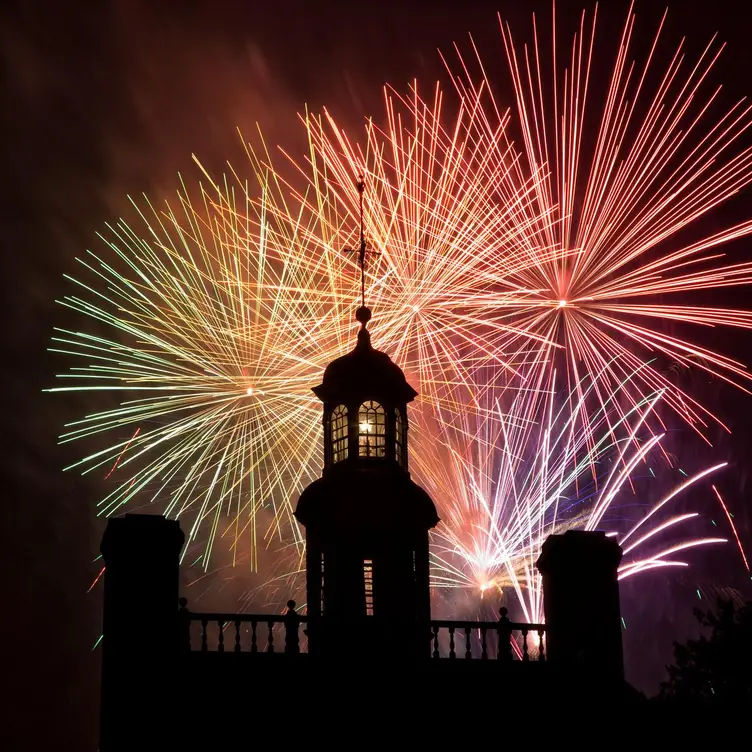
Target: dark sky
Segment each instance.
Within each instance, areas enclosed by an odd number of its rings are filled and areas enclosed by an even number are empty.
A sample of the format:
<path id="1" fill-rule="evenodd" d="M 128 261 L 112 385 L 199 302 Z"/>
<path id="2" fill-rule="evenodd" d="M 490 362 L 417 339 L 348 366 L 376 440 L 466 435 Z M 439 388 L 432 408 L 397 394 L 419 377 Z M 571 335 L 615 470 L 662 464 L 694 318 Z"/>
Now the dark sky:
<path id="1" fill-rule="evenodd" d="M 381 0 L 377 3 L 184 1 L 180 2 L 3 2 L 0 29 L 2 64 L 2 206 L 4 375 L 2 546 L 0 643 L 8 718 L 0 730 L 0 749 L 95 750 L 98 655 L 91 648 L 100 631 L 100 596 L 85 593 L 95 573 L 101 526 L 92 516 L 92 488 L 75 475 L 59 471 L 75 455 L 55 444 L 62 423 L 81 412 L 83 405 L 42 394 L 57 368 L 45 349 L 59 312 L 53 301 L 66 291 L 62 275 L 71 269 L 73 257 L 94 242 L 94 231 L 126 210 L 125 195 L 146 192 L 155 197 L 175 188 L 177 171 L 192 175 L 191 153 L 196 152 L 209 167 L 240 158 L 236 127 L 249 132 L 259 120 L 269 141 L 300 147 L 295 115 L 305 105 L 329 105 L 344 123 L 359 124 L 361 116 L 377 109 L 385 80 L 399 87 L 416 76 L 430 84 L 442 72 L 437 53 L 472 30 L 486 56 L 500 55 L 494 11 L 501 10 L 515 26 L 529 28 L 530 10 L 549 13 L 550 2 L 490 2 L 418 3 Z M 669 16 L 668 35 L 675 40 L 684 32 L 698 45 L 716 31 L 729 45 L 715 75 L 737 97 L 752 94 L 752 61 L 743 0 L 680 1 Z M 627 645 L 628 660 L 653 662 L 642 683 L 655 682 L 667 647 L 680 619 L 667 610 L 656 612 L 647 598 L 644 607 L 630 605 L 629 619 L 643 623 L 639 649 Z M 738 433 L 721 446 L 742 462 L 749 446 L 748 410 L 737 407 L 742 397 L 717 392 Z M 657 589 L 686 616 L 696 581 L 658 580 L 641 587 Z M 628 4 L 608 1 L 601 8 L 606 40 L 618 30 Z M 636 3 L 641 26 L 652 29 L 663 8 L 648 0 Z M 740 518 L 745 519 L 746 470 L 738 464 L 733 484 Z M 723 222 L 751 215 L 749 192 L 720 214 Z M 558 14 L 564 24 L 590 3 L 558 2 Z M 744 359 L 751 339 L 736 336 L 728 347 Z M 723 567 L 718 575 L 708 564 L 707 587 L 728 583 Z M 642 603 L 634 585 L 627 594 L 630 604 Z M 651 651 L 650 642 L 661 627 L 660 650 Z M 3 745 L 5 732 L 16 740 Z"/>

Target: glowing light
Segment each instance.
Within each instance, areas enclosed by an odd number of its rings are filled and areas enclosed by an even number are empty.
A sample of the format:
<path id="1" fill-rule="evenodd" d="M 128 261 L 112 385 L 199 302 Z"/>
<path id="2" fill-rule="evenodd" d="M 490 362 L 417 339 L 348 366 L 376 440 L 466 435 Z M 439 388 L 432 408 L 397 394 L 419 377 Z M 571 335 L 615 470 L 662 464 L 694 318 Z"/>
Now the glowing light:
<path id="1" fill-rule="evenodd" d="M 567 301 L 564 299 L 560 299 L 558 302 L 558 306 L 559 308 L 563 308 L 567 306 Z"/>

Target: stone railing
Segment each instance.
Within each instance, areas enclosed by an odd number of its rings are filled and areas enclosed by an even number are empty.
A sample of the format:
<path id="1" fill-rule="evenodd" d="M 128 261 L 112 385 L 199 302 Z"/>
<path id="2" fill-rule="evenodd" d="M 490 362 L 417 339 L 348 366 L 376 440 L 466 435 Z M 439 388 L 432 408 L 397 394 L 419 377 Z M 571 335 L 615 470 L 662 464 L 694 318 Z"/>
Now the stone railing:
<path id="1" fill-rule="evenodd" d="M 532 660 L 542 662 L 546 660 L 545 649 L 546 624 L 515 623 L 509 620 L 507 608 L 501 608 L 499 621 L 473 621 L 431 620 L 432 648 L 432 658 L 436 660 L 445 658 L 452 660 L 459 658 L 469 659 L 509 661 L 518 660 L 525 662 Z"/>
<path id="2" fill-rule="evenodd" d="M 179 614 L 181 647 L 183 651 L 224 653 L 275 654 L 295 655 L 307 652 L 306 626 L 309 618 L 297 614 L 295 601 L 288 601 L 286 614 L 280 615 L 258 614 L 194 613 L 187 610 L 187 600 L 181 597 Z M 545 661 L 545 625 L 510 622 L 506 608 L 501 608 L 499 621 L 430 620 L 430 657 L 434 660 L 456 660 Z"/>
<path id="3" fill-rule="evenodd" d="M 290 600 L 287 604 L 287 612 L 283 615 L 255 614 L 195 613 L 187 610 L 187 600 L 181 597 L 179 615 L 181 647 L 183 651 L 251 653 L 272 653 L 301 654 L 300 625 L 307 623 L 307 617 L 297 614 L 295 601 Z"/>

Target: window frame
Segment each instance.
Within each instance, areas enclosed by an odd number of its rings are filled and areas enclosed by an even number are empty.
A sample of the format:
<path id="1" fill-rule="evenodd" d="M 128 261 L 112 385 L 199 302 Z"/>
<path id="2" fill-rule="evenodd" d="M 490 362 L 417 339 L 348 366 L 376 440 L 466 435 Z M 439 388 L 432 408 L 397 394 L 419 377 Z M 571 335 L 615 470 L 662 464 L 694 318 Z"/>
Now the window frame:
<path id="1" fill-rule="evenodd" d="M 394 438 L 395 458 L 399 466 L 406 469 L 407 467 L 406 426 L 406 420 L 400 407 L 394 408 Z"/>
<path id="2" fill-rule="evenodd" d="M 364 603 L 365 616 L 369 617 L 374 615 L 374 599 L 373 576 L 373 559 L 363 559 L 363 565 Z"/>
<path id="3" fill-rule="evenodd" d="M 357 452 L 359 458 L 374 459 L 384 459 L 387 455 L 387 448 L 386 444 L 387 432 L 386 410 L 382 404 L 374 400 L 366 400 L 358 407 L 357 422 Z M 363 430 L 363 423 L 373 426 L 375 430 Z"/>
<path id="4" fill-rule="evenodd" d="M 347 405 L 339 404 L 332 410 L 330 421 L 331 463 L 336 464 L 347 459 L 349 455 L 349 422 Z"/>

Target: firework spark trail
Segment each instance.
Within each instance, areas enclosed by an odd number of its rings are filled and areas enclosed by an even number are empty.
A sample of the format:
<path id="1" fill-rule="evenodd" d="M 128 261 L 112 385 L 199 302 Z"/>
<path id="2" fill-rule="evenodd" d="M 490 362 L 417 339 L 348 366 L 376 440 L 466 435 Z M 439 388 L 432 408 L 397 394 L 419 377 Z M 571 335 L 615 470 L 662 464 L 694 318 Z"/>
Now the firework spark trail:
<path id="1" fill-rule="evenodd" d="M 526 223 L 518 234 L 519 253 L 528 261 L 508 270 L 503 256 L 493 280 L 500 290 L 499 307 L 508 325 L 541 334 L 544 341 L 538 351 L 540 387 L 553 358 L 551 342 L 564 344 L 569 385 L 579 384 L 583 373 L 594 372 L 611 362 L 611 378 L 597 394 L 601 402 L 629 372 L 637 370 L 647 357 L 700 369 L 749 391 L 750 375 L 745 365 L 690 340 L 667 333 L 661 322 L 752 329 L 751 311 L 686 304 L 681 299 L 701 291 L 752 283 L 752 263 L 728 263 L 717 247 L 752 233 L 750 220 L 680 247 L 673 241 L 677 234 L 752 182 L 752 148 L 743 141 L 752 122 L 752 107 L 742 100 L 718 114 L 720 87 L 705 92 L 722 46 L 713 39 L 694 62 L 680 44 L 664 69 L 658 61 L 663 20 L 643 61 L 630 60 L 636 21 L 630 9 L 616 52 L 613 67 L 599 108 L 592 79 L 597 10 L 590 23 L 584 11 L 568 60 L 560 60 L 554 7 L 550 56 L 545 53 L 544 37 L 534 17 L 532 45 L 516 46 L 510 26 L 499 18 L 504 51 L 512 82 L 525 159 L 512 163 L 521 175 L 534 174 L 538 222 Z M 625 404 L 635 405 L 646 392 L 665 391 L 663 402 L 702 434 L 710 419 L 720 421 L 705 404 L 670 382 L 657 363 L 641 371 Z M 471 39 L 472 54 L 464 57 L 457 46 L 458 66 L 443 58 L 459 94 L 472 100 L 491 91 L 491 75 Z M 484 122 L 486 107 L 473 122 L 480 137 L 491 137 L 495 125 Z M 531 291 L 524 297 L 506 294 L 511 288 Z M 657 299 L 677 295 L 675 304 Z M 500 113 L 497 103 L 489 111 Z"/>
<path id="2" fill-rule="evenodd" d="M 97 583 L 101 578 L 105 571 L 105 567 L 102 567 L 90 586 L 87 591 L 87 593 L 90 593 L 96 585 Z"/>
<path id="3" fill-rule="evenodd" d="M 584 414 L 589 395 L 606 370 L 575 387 L 573 395 L 557 395 L 552 373 L 534 431 L 527 423 L 531 402 L 541 403 L 537 396 L 525 391 L 514 396 L 503 411 L 504 396 L 497 398 L 496 410 L 467 414 L 454 423 L 438 420 L 435 426 L 422 432 L 439 450 L 415 452 L 416 471 L 438 503 L 442 520 L 434 539 L 434 583 L 439 587 L 459 587 L 482 594 L 490 589 L 513 591 L 527 620 L 535 622 L 542 620 L 542 583 L 535 564 L 546 536 L 570 529 L 609 529 L 623 547 L 625 558 L 619 569 L 620 580 L 656 567 L 687 565 L 672 557 L 680 551 L 726 541 L 720 538 L 698 538 L 666 544 L 663 537 L 699 515 L 695 512 L 681 514 L 665 519 L 658 513 L 687 489 L 726 466 L 726 462 L 712 465 L 686 480 L 650 507 L 649 513 L 624 533 L 618 512 L 633 473 L 660 444 L 663 437 L 651 435 L 644 441 L 639 433 L 660 400 L 660 392 L 622 414 L 608 417 L 608 412 L 617 413 L 618 393 L 598 410 Z M 586 495 L 578 484 L 594 465 L 599 468 L 599 485 Z M 642 536 L 631 539 L 642 527 Z M 630 388 L 627 380 L 619 388 Z"/>
<path id="4" fill-rule="evenodd" d="M 729 522 L 746 569 L 749 573 L 750 569 L 747 557 L 745 553 L 736 527 L 733 521 L 733 519 L 724 501 L 714 484 L 712 488 Z"/>
<path id="5" fill-rule="evenodd" d="M 140 427 L 136 429 L 136 430 L 133 436 L 129 442 L 125 445 L 122 451 L 118 456 L 109 472 L 104 476 L 104 479 L 107 480 L 117 468 L 124 454 L 126 453 L 132 442 L 140 432 Z"/>

